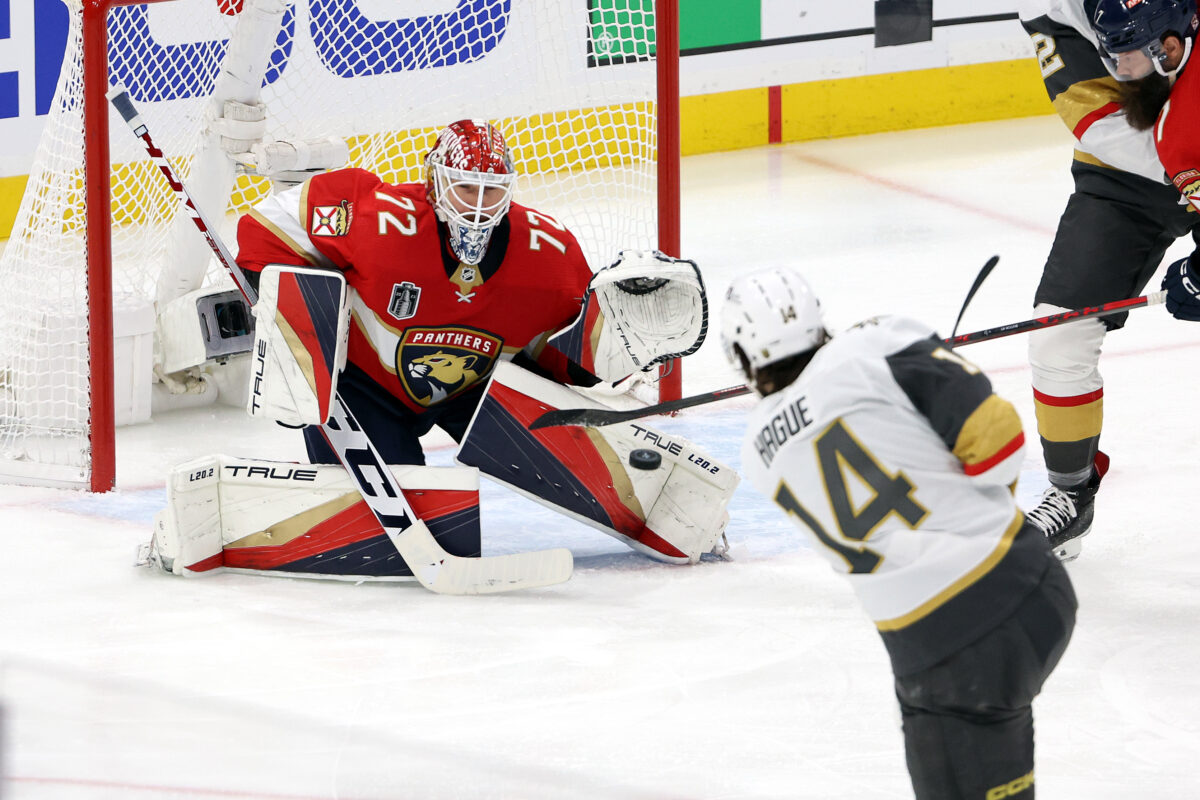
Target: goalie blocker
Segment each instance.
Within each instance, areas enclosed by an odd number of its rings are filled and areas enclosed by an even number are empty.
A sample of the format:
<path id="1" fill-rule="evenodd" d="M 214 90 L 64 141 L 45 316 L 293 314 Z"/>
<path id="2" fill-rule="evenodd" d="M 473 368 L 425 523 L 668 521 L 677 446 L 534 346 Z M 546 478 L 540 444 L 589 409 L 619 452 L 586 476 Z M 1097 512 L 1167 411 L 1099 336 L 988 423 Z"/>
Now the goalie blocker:
<path id="1" fill-rule="evenodd" d="M 704 553 L 724 554 L 723 533 L 729 518 L 726 507 L 739 481 L 736 472 L 681 438 L 661 433 L 634 422 L 600 428 L 570 427 L 544 428 L 531 433 L 527 425 L 549 408 L 600 406 L 574 390 L 537 376 L 508 362 L 499 363 L 456 456 L 459 463 L 478 467 L 484 474 L 537 501 L 612 535 L 639 552 L 657 560 L 675 564 L 696 563 Z M 661 462 L 653 470 L 629 465 L 632 451 L 649 449 L 661 455 Z"/>
<path id="2" fill-rule="evenodd" d="M 167 507 L 155 517 L 153 540 L 139 550 L 138 564 L 156 566 L 175 575 L 189 575 L 223 570 L 285 576 L 321 577 L 348 580 L 409 580 L 414 576 L 341 465 L 317 465 L 243 459 L 214 454 L 175 466 L 167 480 Z M 391 468 L 407 501 L 441 546 L 453 556 L 479 557 L 481 545 L 477 470 L 459 467 L 396 466 Z"/>

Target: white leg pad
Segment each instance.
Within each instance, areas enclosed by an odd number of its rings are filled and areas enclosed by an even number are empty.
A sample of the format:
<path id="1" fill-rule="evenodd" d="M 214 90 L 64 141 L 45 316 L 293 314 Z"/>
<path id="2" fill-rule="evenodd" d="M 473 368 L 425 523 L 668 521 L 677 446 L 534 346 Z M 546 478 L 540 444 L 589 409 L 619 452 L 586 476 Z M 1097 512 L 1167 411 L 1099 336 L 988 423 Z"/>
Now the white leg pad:
<path id="1" fill-rule="evenodd" d="M 625 423 L 594 428 L 567 426 L 528 430 L 528 424 L 549 409 L 599 406 L 576 391 L 505 362 L 499 364 L 457 455 L 458 462 L 478 467 L 485 475 L 533 499 L 620 539 L 639 552 L 668 563 L 694 563 L 718 546 L 728 519 L 726 508 L 739 481 L 735 471 L 681 437 L 671 436 L 638 423 Z M 662 457 L 656 469 L 637 469 L 630 465 L 630 453 L 638 448 L 652 450 Z"/>
<path id="2" fill-rule="evenodd" d="M 221 569 L 354 580 L 403 580 L 411 577 L 342 466 L 299 464 L 211 455 L 180 464 L 167 477 L 167 506 L 155 518 L 153 540 L 139 551 L 139 562 L 178 575 L 192 575 Z M 457 556 L 479 555 L 478 471 L 461 467 L 393 466 L 393 473 L 418 514 L 424 516 L 446 550 Z"/>

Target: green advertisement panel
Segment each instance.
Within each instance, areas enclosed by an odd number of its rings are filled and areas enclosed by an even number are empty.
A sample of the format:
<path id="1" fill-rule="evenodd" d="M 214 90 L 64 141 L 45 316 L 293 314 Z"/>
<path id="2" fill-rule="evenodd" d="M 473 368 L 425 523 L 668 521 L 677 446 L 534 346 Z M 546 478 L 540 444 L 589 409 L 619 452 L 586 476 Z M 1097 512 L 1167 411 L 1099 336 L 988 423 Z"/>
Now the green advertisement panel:
<path id="1" fill-rule="evenodd" d="M 762 38 L 761 22 L 762 18 L 762 0 L 679 0 L 680 12 L 680 50 L 689 50 L 758 41 Z"/>
<path id="2" fill-rule="evenodd" d="M 650 60 L 655 56 L 655 21 L 653 0 L 588 0 L 589 22 L 588 51 L 588 66 L 600 66 Z"/>

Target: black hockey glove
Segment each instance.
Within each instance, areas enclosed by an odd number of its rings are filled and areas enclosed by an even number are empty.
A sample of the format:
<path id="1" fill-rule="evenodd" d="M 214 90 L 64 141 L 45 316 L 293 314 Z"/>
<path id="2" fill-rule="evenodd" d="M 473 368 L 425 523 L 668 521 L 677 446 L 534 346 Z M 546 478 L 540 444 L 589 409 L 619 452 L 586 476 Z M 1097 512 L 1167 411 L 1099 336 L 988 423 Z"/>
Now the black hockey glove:
<path id="1" fill-rule="evenodd" d="M 1168 268 L 1163 280 L 1162 289 L 1167 290 L 1166 306 L 1168 311 L 1178 319 L 1189 321 L 1200 321 L 1200 279 L 1190 267 L 1188 258 L 1183 258 L 1171 264 Z"/>

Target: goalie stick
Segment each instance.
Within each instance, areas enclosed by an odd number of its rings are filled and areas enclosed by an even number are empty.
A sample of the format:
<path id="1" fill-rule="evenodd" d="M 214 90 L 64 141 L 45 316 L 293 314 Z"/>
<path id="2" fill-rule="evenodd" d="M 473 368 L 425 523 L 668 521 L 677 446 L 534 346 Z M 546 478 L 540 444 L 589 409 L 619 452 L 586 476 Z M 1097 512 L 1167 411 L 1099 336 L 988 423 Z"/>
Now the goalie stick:
<path id="1" fill-rule="evenodd" d="M 464 558 L 446 552 L 410 507 L 392 473 L 340 397 L 336 395 L 329 419 L 322 427 L 322 431 L 392 543 L 420 583 L 435 593 L 460 595 L 492 593 L 557 584 L 567 580 L 573 572 L 573 559 L 569 550 L 561 548 L 490 557 Z M 234 259 L 157 146 L 123 86 L 110 89 L 108 98 L 138 138 L 179 199 L 182 206 L 251 306 L 258 297 Z"/>
<path id="2" fill-rule="evenodd" d="M 570 425 L 596 427 L 662 414 L 747 394 L 752 391 L 747 385 L 739 385 L 632 410 L 578 409 L 562 409 L 547 411 L 529 425 L 530 430 L 553 426 Z M 952 348 L 1068 323 L 1087 318 L 1097 318 L 1137 308 L 1163 304 L 1166 299 L 1167 291 L 1159 291 L 1148 295 L 1109 302 L 1098 306 L 1085 307 L 950 337 L 943 341 Z M 973 294 L 987 272 L 982 272 L 969 294 Z M 991 260 L 987 264 L 994 266 Z"/>

